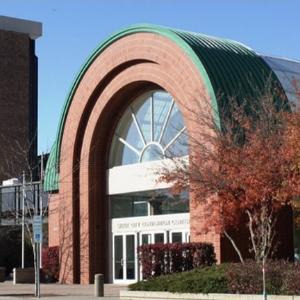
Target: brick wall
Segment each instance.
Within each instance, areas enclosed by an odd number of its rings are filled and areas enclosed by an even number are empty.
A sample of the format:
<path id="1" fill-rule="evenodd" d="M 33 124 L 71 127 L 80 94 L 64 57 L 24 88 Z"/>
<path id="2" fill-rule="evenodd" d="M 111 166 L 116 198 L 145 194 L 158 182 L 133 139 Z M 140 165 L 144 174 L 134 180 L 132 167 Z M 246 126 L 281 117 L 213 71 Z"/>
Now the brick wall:
<path id="1" fill-rule="evenodd" d="M 21 175 L 27 157 L 31 162 L 35 158 L 37 151 L 36 137 L 37 123 L 37 87 L 36 83 L 37 65 L 37 60 L 34 54 L 34 41 L 29 38 L 27 34 L 13 32 L 0 30 L 0 127 L 0 183 L 7 178 L 14 177 Z"/>

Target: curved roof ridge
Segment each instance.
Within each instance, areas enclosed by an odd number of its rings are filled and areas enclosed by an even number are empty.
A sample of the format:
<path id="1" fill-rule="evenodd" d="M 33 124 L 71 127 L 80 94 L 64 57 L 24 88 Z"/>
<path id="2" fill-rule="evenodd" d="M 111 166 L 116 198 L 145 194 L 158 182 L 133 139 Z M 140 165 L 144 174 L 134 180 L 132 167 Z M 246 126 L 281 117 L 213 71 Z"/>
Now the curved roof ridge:
<path id="1" fill-rule="evenodd" d="M 252 48 L 247 45 L 243 43 L 230 38 L 226 38 L 197 32 L 193 31 L 176 28 L 174 28 L 162 25 L 158 25 L 149 23 L 137 23 L 130 26 L 125 28 L 125 29 L 136 28 L 156 28 L 169 30 L 174 32 L 178 32 L 191 34 L 214 40 L 217 40 L 223 42 L 227 42 L 238 45 L 244 47 L 249 50 L 254 51 Z M 116 32 L 111 35 L 113 35 L 117 34 L 121 31 L 116 31 Z"/>
<path id="2" fill-rule="evenodd" d="M 175 29 L 175 31 L 178 31 L 184 33 L 191 34 L 202 37 L 212 40 L 234 44 L 238 45 L 236 46 L 241 46 L 247 49 L 247 50 L 254 51 L 253 49 L 245 44 L 230 38 L 217 37 L 217 36 L 200 33 L 192 31 L 179 29 Z M 174 29 L 170 28 L 169 29 L 174 31 Z"/>
<path id="3" fill-rule="evenodd" d="M 51 165 L 56 171 L 51 173 L 49 168 L 51 175 L 45 177 L 45 187 L 48 190 L 58 190 L 58 165 L 61 141 L 64 127 L 64 123 L 75 92 L 82 78 L 89 67 L 98 56 L 101 55 L 102 51 L 119 39 L 128 35 L 144 32 L 155 33 L 166 37 L 175 42 L 191 60 L 199 71 L 210 96 L 217 124 L 220 124 L 219 108 L 226 103 L 226 97 L 234 96 L 238 92 L 243 97 L 249 95 L 253 95 L 252 85 L 262 88 L 266 79 L 272 71 L 259 55 L 249 47 L 234 40 L 215 37 L 203 34 L 151 24 L 144 23 L 132 25 L 116 32 L 109 36 L 105 41 L 101 43 L 83 65 L 73 83 L 67 96 L 61 116 L 56 138 L 55 146 L 51 151 Z M 217 95 L 221 92 L 225 95 L 217 100 Z M 50 178 L 56 178 L 56 183 L 50 183 L 54 180 Z"/>

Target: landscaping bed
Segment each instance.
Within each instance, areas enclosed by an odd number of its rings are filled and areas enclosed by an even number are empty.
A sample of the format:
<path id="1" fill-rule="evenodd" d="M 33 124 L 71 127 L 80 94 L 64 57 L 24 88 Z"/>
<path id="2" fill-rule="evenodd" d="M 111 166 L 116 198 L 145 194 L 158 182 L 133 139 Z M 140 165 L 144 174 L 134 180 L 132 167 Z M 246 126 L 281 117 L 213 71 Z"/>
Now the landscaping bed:
<path id="1" fill-rule="evenodd" d="M 146 281 L 141 281 L 129 286 L 129 290 L 134 291 L 149 291 L 179 293 L 202 293 L 206 294 L 211 293 L 246 294 L 262 294 L 262 272 L 260 266 L 254 262 L 249 261 L 244 264 L 236 263 L 216 265 L 209 267 L 197 268 L 187 272 L 180 272 L 151 278 Z M 284 261 L 269 261 L 266 267 L 266 288 L 268 294 L 279 295 L 300 295 L 300 263 L 291 263 Z"/>

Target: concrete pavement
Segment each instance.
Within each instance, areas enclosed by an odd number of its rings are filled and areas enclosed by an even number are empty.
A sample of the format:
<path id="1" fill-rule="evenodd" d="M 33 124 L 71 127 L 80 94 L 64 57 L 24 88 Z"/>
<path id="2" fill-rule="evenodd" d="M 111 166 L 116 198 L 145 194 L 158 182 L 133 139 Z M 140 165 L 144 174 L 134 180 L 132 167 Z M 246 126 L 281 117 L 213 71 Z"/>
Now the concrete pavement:
<path id="1" fill-rule="evenodd" d="M 127 287 L 125 285 L 105 284 L 104 289 L 104 297 L 100 298 L 94 297 L 94 285 L 76 285 L 54 284 L 41 284 L 41 298 L 48 300 L 72 299 L 76 300 L 91 299 L 105 299 L 115 300 L 119 299 L 119 290 L 127 290 Z M 17 299 L 36 299 L 34 296 L 34 284 L 21 284 L 13 285 L 12 281 L 7 281 L 0 284 L 0 299 L 10 300 Z"/>

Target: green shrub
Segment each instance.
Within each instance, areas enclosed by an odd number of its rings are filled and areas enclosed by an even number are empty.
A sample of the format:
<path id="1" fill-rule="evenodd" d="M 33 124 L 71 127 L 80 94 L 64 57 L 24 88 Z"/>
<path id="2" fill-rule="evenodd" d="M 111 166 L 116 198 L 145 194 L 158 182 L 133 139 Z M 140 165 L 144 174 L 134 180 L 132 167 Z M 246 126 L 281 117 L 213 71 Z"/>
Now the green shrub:
<path id="1" fill-rule="evenodd" d="M 143 281 L 130 285 L 128 289 L 138 291 L 138 290 L 149 291 L 167 291 L 175 293 L 227 293 L 227 280 L 225 274 L 226 265 L 221 265 L 219 266 L 215 266 L 202 268 L 198 268 L 191 271 L 162 276 L 151 279 L 147 281 Z"/>
<path id="2" fill-rule="evenodd" d="M 136 283 L 129 286 L 129 290 L 158 291 L 166 291 L 176 293 L 222 293 L 245 294 L 262 294 L 262 267 L 253 261 L 249 261 L 244 264 L 236 263 L 217 265 L 211 267 L 197 268 L 187 272 L 176 273 L 157 277 Z M 266 268 L 266 288 L 268 294 L 300 295 L 300 264 L 283 261 L 268 261 Z"/>
<path id="3" fill-rule="evenodd" d="M 197 269 L 186 274 L 182 273 L 178 281 L 174 282 L 174 280 L 170 286 L 169 291 L 175 293 L 227 293 L 227 280 L 225 276 L 225 270 L 224 266 L 214 266 L 205 268 Z"/>

